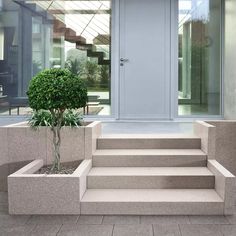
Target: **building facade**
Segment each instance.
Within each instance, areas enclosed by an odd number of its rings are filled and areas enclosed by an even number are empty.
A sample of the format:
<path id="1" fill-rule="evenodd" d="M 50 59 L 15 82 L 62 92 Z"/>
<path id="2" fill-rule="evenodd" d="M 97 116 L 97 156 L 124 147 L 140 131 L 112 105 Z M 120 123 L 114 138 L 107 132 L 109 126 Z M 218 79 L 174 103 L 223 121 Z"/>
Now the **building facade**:
<path id="1" fill-rule="evenodd" d="M 27 106 L 26 93 L 30 79 L 44 68 L 66 68 L 84 79 L 88 87 L 89 103 L 88 116 L 126 120 L 166 120 L 190 118 L 232 119 L 236 117 L 236 71 L 235 66 L 236 4 L 233 0 L 187 0 L 101 0 L 0 0 L 0 116 L 19 115 L 29 114 L 30 110 Z"/>

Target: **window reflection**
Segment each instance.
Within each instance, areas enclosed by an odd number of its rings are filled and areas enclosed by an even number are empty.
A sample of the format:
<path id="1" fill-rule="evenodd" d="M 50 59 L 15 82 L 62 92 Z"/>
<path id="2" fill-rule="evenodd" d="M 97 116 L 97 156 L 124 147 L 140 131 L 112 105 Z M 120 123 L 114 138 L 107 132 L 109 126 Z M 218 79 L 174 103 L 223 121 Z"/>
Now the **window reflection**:
<path id="1" fill-rule="evenodd" d="M 220 115 L 221 85 L 221 4 L 221 0 L 179 0 L 179 80 L 178 84 L 179 88 L 179 97 L 178 99 L 179 107 L 178 111 L 180 115 Z"/>
<path id="2" fill-rule="evenodd" d="M 86 115 L 110 115 L 111 108 L 110 73 L 110 37 L 111 5 L 110 1 L 73 1 L 75 0 L 57 1 L 17 0 L 0 0 L 0 115 L 7 115 L 28 114 L 29 110 L 26 95 L 28 84 L 32 77 L 45 68 L 67 68 L 73 73 L 77 74 L 83 78 L 88 86 L 89 102 L 86 111 Z"/>

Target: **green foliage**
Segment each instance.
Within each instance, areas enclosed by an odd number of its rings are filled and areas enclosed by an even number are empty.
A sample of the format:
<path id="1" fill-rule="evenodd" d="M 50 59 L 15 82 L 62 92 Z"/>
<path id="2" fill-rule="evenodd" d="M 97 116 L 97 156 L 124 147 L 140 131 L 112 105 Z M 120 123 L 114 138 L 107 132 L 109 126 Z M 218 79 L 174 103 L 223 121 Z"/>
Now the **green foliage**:
<path id="1" fill-rule="evenodd" d="M 41 72 L 32 79 L 29 84 L 29 88 L 27 93 L 29 100 L 29 104 L 32 109 L 38 110 L 42 109 L 46 110 L 61 109 L 59 110 L 74 109 L 79 108 L 85 106 L 87 101 L 87 89 L 83 81 L 79 77 L 64 69 L 48 69 Z"/>
<path id="2" fill-rule="evenodd" d="M 99 65 L 98 66 L 97 61 L 92 60 L 87 62 L 81 66 L 81 78 L 85 81 L 87 86 L 90 88 L 98 88 L 98 91 L 103 91 L 103 89 L 108 89 L 109 87 L 109 80 L 110 76 L 109 71 L 109 65 Z"/>
<path id="3" fill-rule="evenodd" d="M 28 121 L 28 123 L 29 123 L 31 127 L 46 126 L 52 126 L 52 116 L 50 112 L 43 110 L 39 110 L 37 111 L 33 111 L 31 116 Z"/>
<path id="4" fill-rule="evenodd" d="M 36 127 L 43 126 L 47 126 L 52 127 L 53 125 L 53 119 L 52 115 L 49 111 L 43 110 L 37 110 L 39 111 L 34 110 L 32 113 L 32 115 L 28 120 L 31 127 L 35 128 Z M 79 113 L 72 110 L 67 110 L 63 113 L 62 126 L 64 126 L 77 127 L 82 125 L 82 118 L 80 114 Z"/>
<path id="5" fill-rule="evenodd" d="M 68 110 L 64 113 L 63 120 L 63 126 L 77 127 L 82 125 L 82 118 L 80 114 L 81 113 L 76 112 L 72 110 Z"/>
<path id="6" fill-rule="evenodd" d="M 103 88 L 108 88 L 109 86 L 109 66 L 107 65 L 102 65 L 100 69 L 100 75 L 101 79 L 100 80 L 100 87 Z"/>
<path id="7" fill-rule="evenodd" d="M 98 62 L 91 61 L 87 61 L 84 66 L 83 72 L 83 76 L 86 82 L 87 86 L 94 86 L 94 85 L 96 82 L 99 76 L 99 67 L 97 63 Z"/>

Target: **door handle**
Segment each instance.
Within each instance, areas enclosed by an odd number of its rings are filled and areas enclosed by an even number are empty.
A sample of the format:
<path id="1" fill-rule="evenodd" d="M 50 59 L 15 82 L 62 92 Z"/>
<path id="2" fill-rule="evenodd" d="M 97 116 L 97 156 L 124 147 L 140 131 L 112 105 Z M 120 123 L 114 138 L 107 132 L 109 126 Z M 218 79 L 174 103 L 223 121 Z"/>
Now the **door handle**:
<path id="1" fill-rule="evenodd" d="M 127 62 L 130 60 L 124 58 L 120 58 L 120 62 L 124 62 L 122 63 Z"/>
<path id="2" fill-rule="evenodd" d="M 128 62 L 129 60 L 124 58 L 120 58 L 120 66 L 124 66 L 124 63 Z"/>

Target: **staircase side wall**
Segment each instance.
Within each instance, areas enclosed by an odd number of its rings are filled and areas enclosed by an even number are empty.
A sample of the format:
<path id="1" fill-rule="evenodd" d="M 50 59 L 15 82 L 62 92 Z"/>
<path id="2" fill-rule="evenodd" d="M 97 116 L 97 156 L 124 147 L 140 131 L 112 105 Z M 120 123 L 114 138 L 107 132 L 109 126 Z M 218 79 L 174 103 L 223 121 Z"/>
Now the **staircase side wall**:
<path id="1" fill-rule="evenodd" d="M 235 175 L 236 175 L 236 121 L 209 121 L 208 123 L 215 126 L 216 128 L 215 152 L 215 159 L 220 163 L 228 170 Z"/>
<path id="2" fill-rule="evenodd" d="M 221 164 L 228 170 L 236 176 L 236 121 L 224 120 L 220 121 L 198 121 L 194 123 L 194 133 L 201 138 L 201 149 L 208 155 L 208 159 L 215 159 Z"/>

